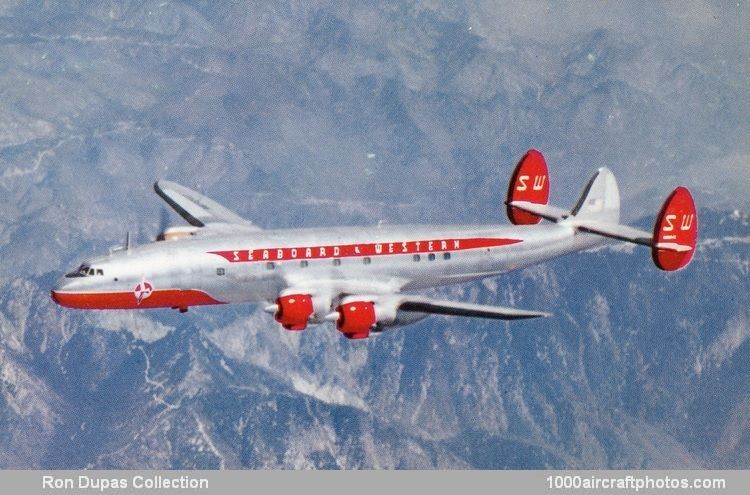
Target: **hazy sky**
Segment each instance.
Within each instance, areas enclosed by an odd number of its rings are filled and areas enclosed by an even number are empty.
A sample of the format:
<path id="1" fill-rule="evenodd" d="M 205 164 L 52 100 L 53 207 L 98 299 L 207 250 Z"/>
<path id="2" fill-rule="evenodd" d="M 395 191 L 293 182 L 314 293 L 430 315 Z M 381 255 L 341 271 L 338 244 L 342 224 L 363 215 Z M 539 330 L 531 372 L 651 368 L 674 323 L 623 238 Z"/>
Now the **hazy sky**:
<path id="1" fill-rule="evenodd" d="M 750 202 L 750 97 L 748 78 L 748 3 L 554 2 L 379 2 L 368 4 L 325 2 L 196 3 L 168 2 L 4 3 L 0 12 L 0 91 L 0 186 L 6 227 L 25 217 L 43 230 L 57 231 L 61 225 L 78 224 L 86 238 L 119 240 L 123 224 L 153 231 L 160 207 L 150 188 L 156 178 L 169 178 L 202 190 L 265 227 L 380 222 L 504 222 L 503 197 L 510 171 L 524 151 L 534 146 L 546 154 L 552 174 L 552 200 L 562 206 L 571 206 L 587 177 L 600 165 L 611 167 L 620 181 L 625 220 L 654 215 L 665 195 L 680 183 L 692 188 L 700 206 L 747 209 Z"/>

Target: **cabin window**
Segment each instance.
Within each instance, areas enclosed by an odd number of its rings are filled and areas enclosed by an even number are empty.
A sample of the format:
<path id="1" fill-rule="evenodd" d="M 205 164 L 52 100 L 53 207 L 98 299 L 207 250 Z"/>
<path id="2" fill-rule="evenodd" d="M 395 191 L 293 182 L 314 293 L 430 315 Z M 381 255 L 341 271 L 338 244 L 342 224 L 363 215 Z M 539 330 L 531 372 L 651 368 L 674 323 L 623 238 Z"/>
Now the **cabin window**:
<path id="1" fill-rule="evenodd" d="M 369 257 L 365 257 L 363 258 L 363 262 L 365 265 L 369 265 L 371 262 L 371 258 Z"/>
<path id="2" fill-rule="evenodd" d="M 266 269 L 269 270 L 273 270 L 275 269 L 275 265 L 274 262 L 270 262 L 266 263 Z"/>
<path id="3" fill-rule="evenodd" d="M 333 260 L 333 265 L 336 266 L 340 266 L 341 264 L 341 260 L 337 258 Z"/>
<path id="4" fill-rule="evenodd" d="M 451 254 L 450 252 L 447 252 L 443 253 L 443 258 L 446 260 L 450 260 L 451 258 Z"/>
<path id="5" fill-rule="evenodd" d="M 221 276 L 225 275 L 225 269 L 223 268 L 216 268 L 216 274 L 217 276 Z"/>
<path id="6" fill-rule="evenodd" d="M 430 253 L 428 256 L 428 260 L 430 261 L 434 261 L 436 257 L 434 253 Z"/>
<path id="7" fill-rule="evenodd" d="M 421 260 L 421 256 L 418 254 L 414 254 L 413 257 L 413 261 L 415 262 L 419 262 Z"/>
<path id="8" fill-rule="evenodd" d="M 300 262 L 300 266 L 303 268 L 309 267 L 308 266 L 308 262 L 307 260 L 303 260 Z"/>

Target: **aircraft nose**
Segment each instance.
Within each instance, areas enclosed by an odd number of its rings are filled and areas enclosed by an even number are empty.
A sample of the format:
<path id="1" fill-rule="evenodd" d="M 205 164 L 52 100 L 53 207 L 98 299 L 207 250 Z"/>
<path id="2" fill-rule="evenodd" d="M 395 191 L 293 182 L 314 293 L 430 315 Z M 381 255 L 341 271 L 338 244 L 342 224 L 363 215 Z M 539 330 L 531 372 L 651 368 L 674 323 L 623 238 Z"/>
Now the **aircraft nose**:
<path id="1" fill-rule="evenodd" d="M 59 305 L 63 305 L 61 292 L 62 292 L 69 288 L 70 283 L 71 282 L 63 278 L 58 280 L 50 292 L 50 296 L 55 303 Z"/>
<path id="2" fill-rule="evenodd" d="M 63 291 L 69 289 L 70 281 L 66 278 L 59 278 L 51 290 L 54 292 L 59 291 Z"/>
<path id="3" fill-rule="evenodd" d="M 54 289 L 50 291 L 50 295 L 51 299 L 57 304 L 60 305 L 60 300 L 56 290 L 54 290 Z"/>

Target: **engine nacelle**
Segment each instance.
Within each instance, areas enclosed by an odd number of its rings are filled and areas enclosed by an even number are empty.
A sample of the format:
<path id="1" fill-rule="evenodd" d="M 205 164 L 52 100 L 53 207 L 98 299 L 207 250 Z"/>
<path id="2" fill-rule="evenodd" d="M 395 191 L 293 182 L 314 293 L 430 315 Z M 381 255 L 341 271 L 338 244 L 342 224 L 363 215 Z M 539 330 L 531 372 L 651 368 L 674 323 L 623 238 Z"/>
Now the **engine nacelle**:
<path id="1" fill-rule="evenodd" d="M 172 227 L 169 227 L 162 232 L 157 235 L 156 241 L 167 241 L 183 239 L 196 235 L 198 228 L 191 226 L 176 226 Z"/>
<path id="2" fill-rule="evenodd" d="M 369 337 L 370 333 L 383 331 L 387 328 L 410 324 L 425 318 L 428 314 L 400 310 L 401 298 L 397 295 L 390 296 L 375 295 L 365 298 L 345 298 L 336 309 L 338 316 L 336 324 L 338 330 L 342 332 L 349 339 L 361 339 Z"/>
<path id="3" fill-rule="evenodd" d="M 377 324 L 377 320 L 374 302 L 365 300 L 354 300 L 356 301 L 344 302 L 335 309 L 339 315 L 336 324 L 337 329 L 350 339 L 363 339 L 368 337 L 371 331 Z"/>
<path id="4" fill-rule="evenodd" d="M 297 331 L 305 329 L 314 310 L 312 297 L 308 294 L 291 294 L 280 296 L 276 302 L 278 308 L 274 316 L 275 320 L 281 324 L 285 329 Z"/>

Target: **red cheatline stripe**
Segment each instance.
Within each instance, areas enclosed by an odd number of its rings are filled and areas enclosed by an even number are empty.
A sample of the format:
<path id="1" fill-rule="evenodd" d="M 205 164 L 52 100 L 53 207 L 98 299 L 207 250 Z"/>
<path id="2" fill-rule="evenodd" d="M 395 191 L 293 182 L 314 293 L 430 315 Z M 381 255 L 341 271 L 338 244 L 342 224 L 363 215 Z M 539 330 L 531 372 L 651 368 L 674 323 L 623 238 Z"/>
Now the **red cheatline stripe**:
<path id="1" fill-rule="evenodd" d="M 230 250 L 208 252 L 222 257 L 231 262 L 284 261 L 288 260 L 338 258 L 364 256 L 394 255 L 467 250 L 503 246 L 523 242 L 519 239 L 497 238 L 469 238 L 465 239 L 448 239 L 356 244 L 271 248 Z"/>
<path id="2" fill-rule="evenodd" d="M 136 309 L 166 307 L 185 307 L 201 305 L 224 304 L 213 298 L 203 291 L 194 289 L 187 290 L 173 289 L 153 290 L 150 296 L 144 299 L 138 305 L 137 296 L 132 292 L 76 292 L 52 291 L 51 296 L 56 303 L 62 306 L 80 309 Z"/>

